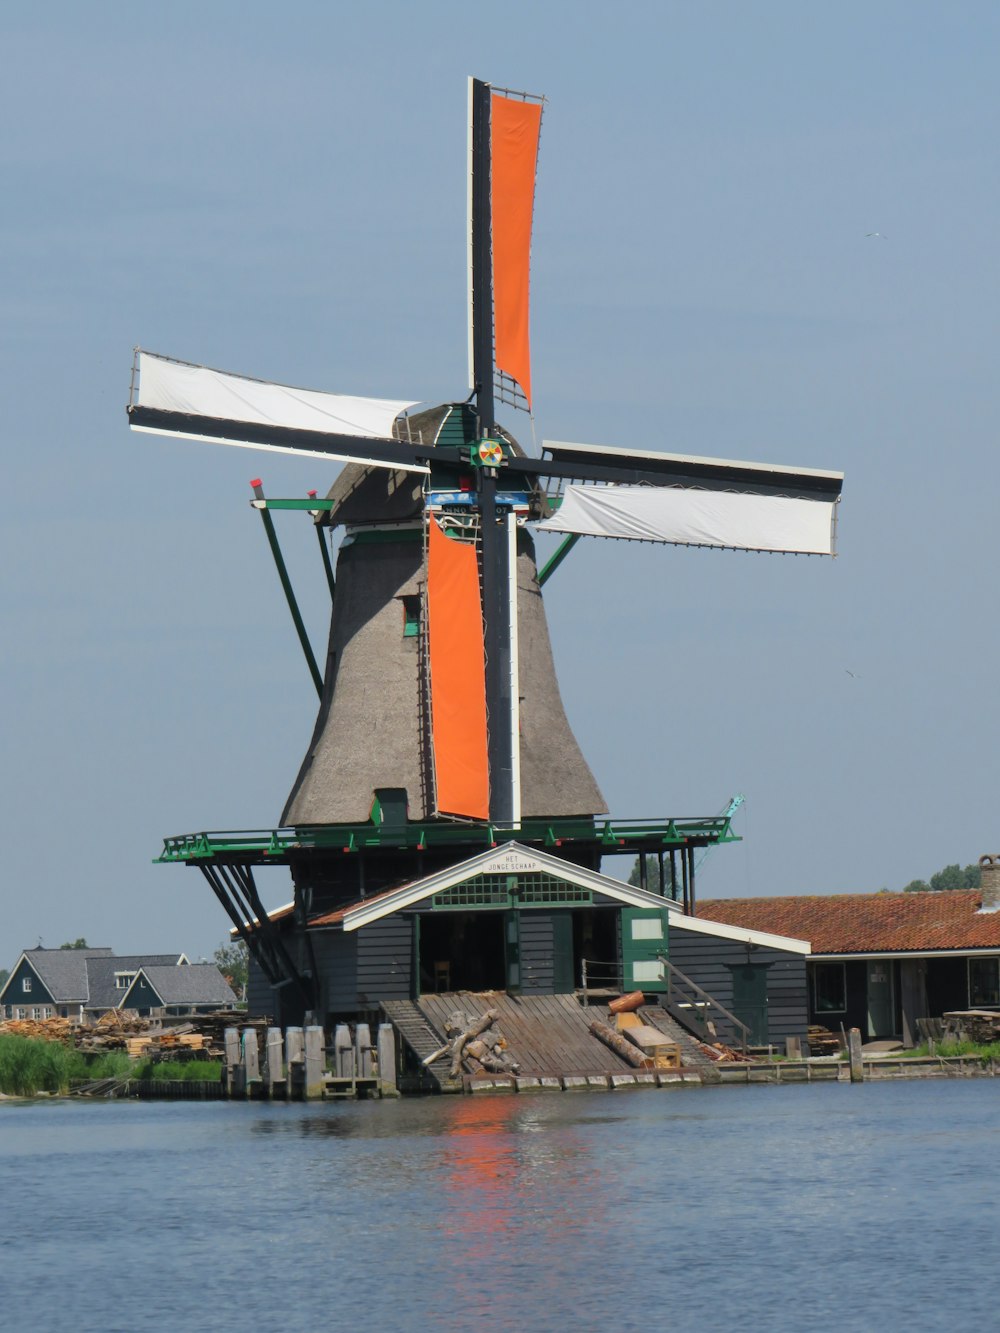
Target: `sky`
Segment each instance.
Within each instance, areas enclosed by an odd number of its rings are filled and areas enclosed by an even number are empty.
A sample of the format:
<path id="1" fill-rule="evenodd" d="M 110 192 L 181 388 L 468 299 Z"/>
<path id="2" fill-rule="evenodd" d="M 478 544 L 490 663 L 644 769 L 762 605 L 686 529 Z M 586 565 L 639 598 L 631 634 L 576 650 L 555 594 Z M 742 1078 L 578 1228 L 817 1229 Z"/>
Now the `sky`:
<path id="1" fill-rule="evenodd" d="M 532 343 L 535 420 L 509 413 L 513 434 L 845 471 L 835 561 L 583 540 L 546 587 L 546 605 L 566 712 L 615 816 L 714 815 L 740 792 L 739 843 L 713 851 L 699 872 L 700 897 L 890 889 L 997 849 L 995 678 L 1000 628 L 993 606 L 1000 383 L 996 374 L 1000 11 L 991 3 L 853 3 L 506 3 L 499 13 L 462 3 L 175 3 L 165 6 L 10 1 L 2 7 L 0 251 L 4 491 L 1 661 L 4 840 L 0 966 L 40 940 L 211 955 L 229 922 L 195 870 L 152 864 L 167 834 L 274 827 L 312 732 L 316 700 L 249 497 L 253 476 L 275 497 L 329 487 L 330 464 L 129 433 L 125 413 L 134 345 L 218 368 L 330 391 L 441 402 L 466 396 L 466 76 L 546 95 L 533 242 Z M 288 513 L 278 528 L 315 643 L 324 643 L 329 600 L 309 523 Z M 260 882 L 268 906 L 288 901 L 289 882 L 277 869 Z"/>

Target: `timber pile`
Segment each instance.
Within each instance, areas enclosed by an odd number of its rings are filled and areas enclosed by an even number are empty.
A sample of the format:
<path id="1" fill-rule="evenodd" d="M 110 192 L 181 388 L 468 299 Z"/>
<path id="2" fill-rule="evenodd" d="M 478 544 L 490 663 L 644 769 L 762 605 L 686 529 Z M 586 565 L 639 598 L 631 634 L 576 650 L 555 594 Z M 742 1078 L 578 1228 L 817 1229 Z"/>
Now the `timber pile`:
<path id="1" fill-rule="evenodd" d="M 987 1010 L 971 1010 L 967 1011 L 951 1011 L 943 1014 L 943 1041 L 968 1041 L 978 1045 L 989 1045 L 1000 1042 L 1000 1013 Z"/>
<path id="2" fill-rule="evenodd" d="M 710 1044 L 698 1043 L 700 1050 L 714 1062 L 719 1063 L 752 1063 L 752 1058 L 720 1042 Z"/>
<path id="3" fill-rule="evenodd" d="M 841 1043 L 840 1038 L 828 1029 L 820 1025 L 809 1025 L 807 1037 L 810 1056 L 822 1056 L 839 1054 L 841 1050 Z"/>
<path id="4" fill-rule="evenodd" d="M 425 1067 L 447 1054 L 452 1056 L 450 1075 L 453 1080 L 468 1071 L 469 1061 L 473 1062 L 472 1073 L 485 1072 L 491 1073 L 518 1074 L 521 1066 L 507 1053 L 507 1043 L 498 1026 L 499 1010 L 489 1008 L 484 1015 L 473 1016 L 463 1011 L 455 1011 L 448 1016 L 445 1026 L 448 1042 L 422 1061 Z"/>
<path id="5" fill-rule="evenodd" d="M 71 1045 L 74 1038 L 74 1025 L 66 1018 L 52 1018 L 43 1020 L 6 1020 L 0 1024 L 0 1035 L 14 1035 L 37 1040 L 60 1041 Z"/>

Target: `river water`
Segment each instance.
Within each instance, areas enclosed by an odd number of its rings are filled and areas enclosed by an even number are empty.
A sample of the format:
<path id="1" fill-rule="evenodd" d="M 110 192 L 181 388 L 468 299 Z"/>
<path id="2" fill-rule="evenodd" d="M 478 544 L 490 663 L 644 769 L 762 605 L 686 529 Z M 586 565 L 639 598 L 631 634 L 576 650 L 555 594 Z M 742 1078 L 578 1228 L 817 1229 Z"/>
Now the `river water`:
<path id="1" fill-rule="evenodd" d="M 0 1309 L 3 1327 L 21 1333 L 187 1331 L 356 1329 L 627 1330 L 959 1330 L 997 1326 L 1000 1297 L 996 1260 L 1000 1082 L 977 1080 L 433 1098 L 315 1105 L 46 1101 L 0 1104 Z"/>

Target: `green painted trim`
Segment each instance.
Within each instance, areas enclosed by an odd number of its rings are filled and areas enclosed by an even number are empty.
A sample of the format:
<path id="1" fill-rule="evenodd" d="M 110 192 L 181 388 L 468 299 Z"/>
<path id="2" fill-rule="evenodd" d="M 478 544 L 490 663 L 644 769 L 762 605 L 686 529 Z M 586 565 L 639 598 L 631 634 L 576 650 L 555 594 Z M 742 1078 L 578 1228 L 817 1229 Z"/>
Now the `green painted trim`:
<path id="1" fill-rule="evenodd" d="M 547 581 L 569 554 L 583 534 L 573 533 L 566 536 L 549 559 L 538 573 L 537 580 L 540 587 Z"/>
<path id="2" fill-rule="evenodd" d="M 298 605 L 281 551 L 273 521 L 266 509 L 262 508 L 260 512 L 262 521 L 279 577 L 301 646 L 318 695 L 322 699 L 323 687 L 323 679 L 318 667 Z M 263 494 L 259 485 L 255 489 L 258 499 L 263 500 Z"/>
<path id="3" fill-rule="evenodd" d="M 295 498 L 274 499 L 268 498 L 251 502 L 252 506 L 262 511 L 271 509 L 278 510 L 291 510 L 312 512 L 323 511 L 330 512 L 338 502 L 330 499 L 321 499 L 317 497 Z"/>
<path id="4" fill-rule="evenodd" d="M 324 825 L 261 831 L 222 831 L 193 833 L 166 838 L 156 864 L 241 860 L 249 864 L 285 864 L 304 852 L 322 851 L 343 853 L 386 847 L 420 850 L 429 847 L 469 848 L 469 854 L 498 844 L 504 832 L 484 823 L 456 824 L 413 824 L 386 829 L 367 823 L 356 825 Z M 523 820 L 517 832 L 518 840 L 528 845 L 587 848 L 602 852 L 612 848 L 624 854 L 656 851 L 665 847 L 714 844 L 741 841 L 732 831 L 730 817 L 716 816 L 703 819 L 665 820 L 598 820 L 577 819 Z"/>

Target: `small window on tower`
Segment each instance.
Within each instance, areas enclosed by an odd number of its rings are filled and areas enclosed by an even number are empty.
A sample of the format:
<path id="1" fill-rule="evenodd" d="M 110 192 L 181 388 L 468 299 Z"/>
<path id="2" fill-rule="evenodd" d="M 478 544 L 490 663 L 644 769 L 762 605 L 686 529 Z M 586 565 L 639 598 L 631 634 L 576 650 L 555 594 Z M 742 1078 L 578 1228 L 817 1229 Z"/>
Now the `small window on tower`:
<path id="1" fill-rule="evenodd" d="M 421 617 L 420 596 L 402 596 L 404 616 L 404 637 L 417 637 L 420 633 L 420 621 Z"/>

